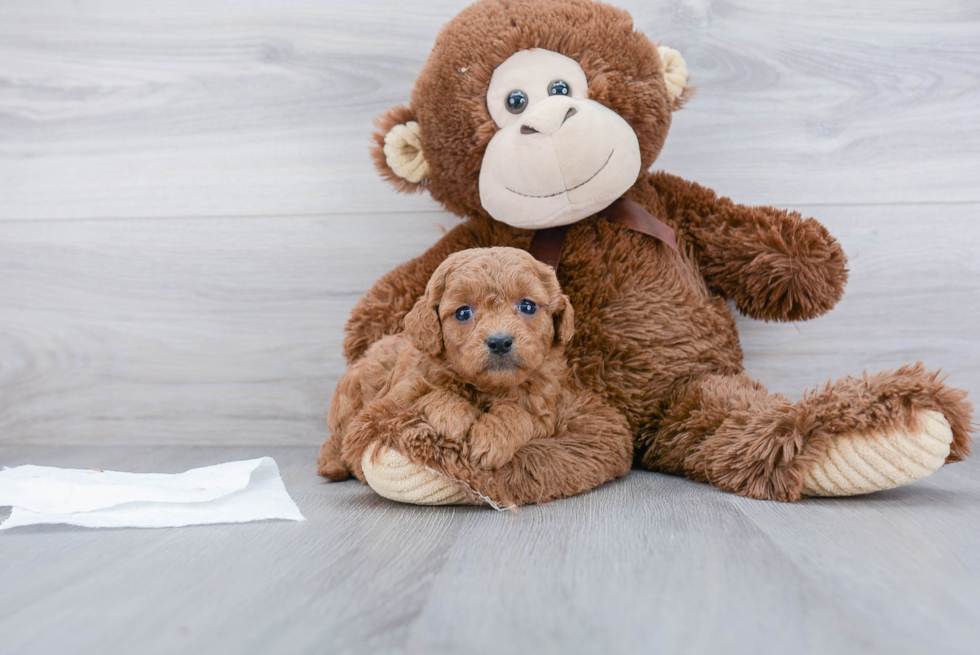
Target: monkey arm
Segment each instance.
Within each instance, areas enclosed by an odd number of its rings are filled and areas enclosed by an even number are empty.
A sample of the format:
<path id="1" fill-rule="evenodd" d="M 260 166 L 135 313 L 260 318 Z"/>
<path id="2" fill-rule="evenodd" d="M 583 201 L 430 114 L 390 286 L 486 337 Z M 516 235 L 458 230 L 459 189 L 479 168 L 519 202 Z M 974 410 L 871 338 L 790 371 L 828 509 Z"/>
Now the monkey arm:
<path id="1" fill-rule="evenodd" d="M 380 278 L 355 306 L 345 327 L 344 356 L 349 364 L 358 359 L 369 346 L 384 336 L 401 332 L 404 318 L 416 301 L 423 293 L 431 275 L 441 262 L 452 253 L 469 248 L 503 244 L 494 243 L 497 229 L 485 222 L 470 220 L 452 229 L 424 254 L 397 267 Z"/>
<path id="2" fill-rule="evenodd" d="M 753 318 L 782 321 L 805 320 L 819 316 L 830 310 L 841 297 L 847 278 L 846 257 L 841 247 L 827 229 L 813 218 L 805 218 L 798 213 L 767 207 L 750 207 L 737 204 L 705 187 L 662 172 L 651 176 L 652 184 L 664 205 L 667 219 L 675 224 L 680 240 L 688 240 L 704 276 L 710 287 L 727 299 L 733 300 L 740 311 Z"/>

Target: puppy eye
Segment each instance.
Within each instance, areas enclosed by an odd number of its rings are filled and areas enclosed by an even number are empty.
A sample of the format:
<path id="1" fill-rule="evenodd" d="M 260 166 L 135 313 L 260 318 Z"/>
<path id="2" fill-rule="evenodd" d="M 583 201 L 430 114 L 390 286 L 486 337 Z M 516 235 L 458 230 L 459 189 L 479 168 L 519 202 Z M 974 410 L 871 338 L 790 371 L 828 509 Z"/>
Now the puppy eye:
<path id="1" fill-rule="evenodd" d="M 524 299 L 520 301 L 519 307 L 519 311 L 527 315 L 531 315 L 535 314 L 537 308 L 536 304 L 532 301 L 528 299 Z"/>
<path id="2" fill-rule="evenodd" d="M 570 92 L 568 84 L 562 80 L 557 80 L 552 82 L 548 90 L 549 95 L 553 96 L 557 95 L 568 96 Z"/>
<path id="3" fill-rule="evenodd" d="M 506 102 L 508 111 L 515 114 L 521 113 L 526 108 L 528 101 L 527 95 L 522 90 L 513 90 L 508 96 Z"/>
<path id="4" fill-rule="evenodd" d="M 469 320 L 472 316 L 472 309 L 468 306 L 462 306 L 455 311 L 454 316 L 457 321 L 461 322 L 465 322 Z"/>

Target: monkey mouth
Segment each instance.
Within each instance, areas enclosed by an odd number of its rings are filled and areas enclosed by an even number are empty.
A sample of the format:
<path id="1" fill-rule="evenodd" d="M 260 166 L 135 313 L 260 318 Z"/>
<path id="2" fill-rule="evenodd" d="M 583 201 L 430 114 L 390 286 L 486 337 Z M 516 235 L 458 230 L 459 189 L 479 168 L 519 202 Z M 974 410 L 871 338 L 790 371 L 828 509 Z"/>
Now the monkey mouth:
<path id="1" fill-rule="evenodd" d="M 610 152 L 602 166 L 586 180 L 570 188 L 566 188 L 561 191 L 549 194 L 541 195 L 535 195 L 523 193 L 505 186 L 507 190 L 518 195 L 531 198 L 548 198 L 558 196 L 564 194 L 581 187 L 593 180 L 607 165 L 615 151 L 613 148 Z"/>

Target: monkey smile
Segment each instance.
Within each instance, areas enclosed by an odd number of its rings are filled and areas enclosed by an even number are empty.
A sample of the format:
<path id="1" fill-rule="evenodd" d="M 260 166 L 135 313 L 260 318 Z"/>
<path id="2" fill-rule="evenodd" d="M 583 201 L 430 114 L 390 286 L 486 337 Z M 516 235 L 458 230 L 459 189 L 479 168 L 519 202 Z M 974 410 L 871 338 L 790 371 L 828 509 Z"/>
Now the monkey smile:
<path id="1" fill-rule="evenodd" d="M 610 152 L 602 166 L 586 180 L 570 188 L 567 188 L 555 193 L 543 195 L 534 195 L 523 193 L 505 186 L 507 190 L 518 195 L 531 198 L 549 198 L 564 194 L 581 187 L 593 180 L 607 165 L 615 151 L 613 148 Z"/>

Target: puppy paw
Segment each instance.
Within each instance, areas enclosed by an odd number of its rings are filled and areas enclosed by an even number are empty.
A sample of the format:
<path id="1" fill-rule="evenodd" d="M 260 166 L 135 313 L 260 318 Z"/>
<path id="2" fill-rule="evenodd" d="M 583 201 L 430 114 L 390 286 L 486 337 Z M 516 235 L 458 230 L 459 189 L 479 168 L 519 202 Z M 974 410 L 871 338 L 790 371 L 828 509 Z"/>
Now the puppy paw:
<path id="1" fill-rule="evenodd" d="M 864 494 L 897 487 L 922 479 L 941 467 L 949 454 L 953 436 L 950 424 L 944 415 L 936 411 L 922 410 L 911 424 L 913 427 L 858 433 L 837 434 L 821 459 L 805 473 L 802 494 L 809 496 L 844 496 Z"/>
<path id="2" fill-rule="evenodd" d="M 501 468 L 513 458 L 514 452 L 502 446 L 491 430 L 481 423 L 476 423 L 470 431 L 470 439 L 469 458 L 475 465 L 484 470 L 495 470 Z"/>
<path id="3" fill-rule="evenodd" d="M 340 438 L 333 433 L 321 446 L 317 469 L 319 475 L 328 479 L 333 482 L 345 480 L 350 476 L 350 472 L 344 463 L 341 456 L 341 447 Z"/>
<path id="4" fill-rule="evenodd" d="M 350 474 L 346 466 L 337 461 L 327 461 L 321 458 L 318 464 L 318 475 L 324 477 L 333 482 L 343 481 L 349 478 Z"/>
<path id="5" fill-rule="evenodd" d="M 480 469 L 490 471 L 500 469 L 509 462 L 513 457 L 513 453 L 505 453 L 491 448 L 491 449 L 479 455 L 475 456 L 472 460 Z"/>
<path id="6" fill-rule="evenodd" d="M 457 407 L 457 411 L 437 413 L 429 411 L 426 412 L 426 418 L 433 429 L 442 438 L 450 441 L 461 442 L 465 441 L 467 433 L 480 416 L 481 412 L 475 406 Z"/>
<path id="7" fill-rule="evenodd" d="M 463 447 L 461 442 L 451 437 L 441 434 L 426 422 L 420 421 L 404 429 L 400 436 L 400 440 L 407 452 L 411 453 L 419 461 L 441 461 L 446 458 L 458 456 Z"/>

